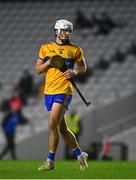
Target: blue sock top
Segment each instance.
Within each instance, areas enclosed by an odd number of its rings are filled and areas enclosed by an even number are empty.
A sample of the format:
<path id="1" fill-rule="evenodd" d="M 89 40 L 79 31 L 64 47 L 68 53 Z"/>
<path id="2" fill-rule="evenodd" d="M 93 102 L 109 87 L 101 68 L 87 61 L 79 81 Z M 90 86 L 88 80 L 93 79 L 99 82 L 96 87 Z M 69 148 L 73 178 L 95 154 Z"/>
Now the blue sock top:
<path id="1" fill-rule="evenodd" d="M 50 159 L 54 161 L 55 155 L 55 153 L 49 152 L 48 155 L 48 159 Z"/>
<path id="2" fill-rule="evenodd" d="M 73 150 L 74 154 L 77 156 L 81 155 L 81 151 L 77 146 L 77 148 Z"/>

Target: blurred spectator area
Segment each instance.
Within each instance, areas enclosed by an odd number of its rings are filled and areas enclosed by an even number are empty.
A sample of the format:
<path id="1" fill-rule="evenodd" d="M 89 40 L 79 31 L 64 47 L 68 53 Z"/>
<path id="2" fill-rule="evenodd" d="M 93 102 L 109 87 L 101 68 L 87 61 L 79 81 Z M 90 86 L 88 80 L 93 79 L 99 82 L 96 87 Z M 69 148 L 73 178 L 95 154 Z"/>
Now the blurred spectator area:
<path id="1" fill-rule="evenodd" d="M 54 24 L 56 20 L 64 18 L 69 20 L 74 23 L 77 16 L 77 12 L 78 10 L 82 11 L 84 15 L 87 19 L 91 20 L 93 14 L 99 17 L 101 13 L 106 12 L 113 20 L 119 24 L 125 24 L 125 26 L 121 28 L 115 28 L 107 35 L 94 35 L 95 28 L 75 28 L 75 29 L 71 37 L 73 42 L 84 49 L 88 68 L 88 77 L 84 84 L 78 84 L 85 97 L 93 101 L 91 108 L 84 108 L 78 95 L 75 92 L 75 97 L 73 100 L 73 104 L 81 114 L 90 113 L 93 108 L 99 108 L 108 104 L 116 101 L 121 98 L 129 96 L 136 92 L 136 58 L 135 54 L 136 32 L 136 13 L 135 9 L 136 5 L 136 1 L 132 0 L 128 1 L 129 0 L 106 0 L 102 1 L 98 0 L 74 1 L 71 2 L 67 0 L 67 1 L 41 1 L 14 1 L 0 2 L 0 20 L 1 24 L 0 33 L 0 82 L 2 86 L 0 90 L 0 102 L 2 98 L 8 97 L 11 92 L 12 85 L 20 79 L 22 71 L 25 69 L 29 69 L 30 73 L 34 76 L 35 82 L 38 84 L 41 79 L 35 72 L 35 64 L 37 59 L 40 46 L 45 43 L 54 40 Z M 24 112 L 30 120 L 30 125 L 18 130 L 18 131 L 21 136 L 16 137 L 20 140 L 47 129 L 47 115 L 43 106 L 43 100 L 39 99 L 36 103 L 29 103 L 23 110 Z M 125 56 L 120 56 L 117 52 L 121 52 Z M 102 120 L 102 125 L 105 125 Z M 0 112 L 0 118 L 2 115 Z"/>
<path id="2" fill-rule="evenodd" d="M 127 160 L 128 158 L 128 146 L 124 144 L 121 142 L 116 142 L 110 143 L 111 149 L 108 157 L 103 157 L 102 154 L 102 143 L 100 142 L 93 142 L 91 143 L 90 143 L 86 151 L 88 153 L 89 157 L 89 159 L 94 160 L 107 160 L 105 161 L 112 160 Z"/>
<path id="3" fill-rule="evenodd" d="M 50 41 L 54 40 L 53 32 L 54 24 L 57 19 L 64 18 L 68 19 L 74 23 L 77 15 L 76 13 L 79 7 L 86 17 L 91 20 L 91 16 L 95 13 L 98 17 L 103 12 L 107 12 L 110 17 L 115 21 L 119 23 L 124 23 L 126 27 L 120 28 L 116 28 L 107 36 L 100 35 L 98 36 L 94 36 L 91 30 L 87 28 L 81 29 L 75 29 L 72 35 L 73 42 L 83 48 L 85 52 L 85 57 L 90 71 L 93 71 L 93 68 L 99 63 L 101 56 L 106 61 L 111 61 L 116 53 L 117 49 L 121 50 L 122 52 L 126 52 L 131 46 L 132 40 L 135 41 L 136 33 L 135 22 L 136 16 L 135 9 L 136 1 L 123 1 L 119 0 L 111 1 L 98 1 L 86 1 L 82 2 L 78 1 L 73 1 L 72 4 L 68 1 L 63 2 L 63 9 L 58 7 L 62 6 L 62 1 L 54 1 L 53 7 L 50 1 L 24 2 L 15 1 L 14 3 L 10 1 L 5 3 L 0 3 L 1 14 L 0 18 L 1 22 L 0 35 L 1 48 L 0 55 L 0 66 L 2 67 L 0 73 L 0 77 L 2 77 L 3 90 L 4 96 L 8 94 L 10 90 L 11 84 L 19 79 L 23 70 L 27 68 L 34 75 L 36 80 L 40 78 L 35 74 L 35 64 L 41 44 Z M 123 76 L 123 81 L 127 81 L 130 82 L 128 78 L 134 77 L 135 57 L 128 56 L 126 62 L 122 65 L 115 63 L 108 69 L 107 76 L 102 72 L 103 76 L 99 75 L 103 78 L 102 79 L 109 85 L 105 88 L 109 88 L 110 84 L 108 83 L 108 79 L 114 81 L 116 88 L 118 83 L 116 79 L 120 80 Z M 101 83 L 95 85 L 95 79 L 98 79 L 98 75 L 102 73 L 98 71 L 94 77 L 90 78 L 87 88 L 90 88 L 90 83 L 93 84 L 91 91 L 93 95 L 93 93 L 97 93 L 96 89 L 100 89 Z M 116 76 L 113 75 L 116 69 Z M 127 75 L 131 73 L 131 76 Z M 127 74 L 124 76 L 122 75 Z"/>

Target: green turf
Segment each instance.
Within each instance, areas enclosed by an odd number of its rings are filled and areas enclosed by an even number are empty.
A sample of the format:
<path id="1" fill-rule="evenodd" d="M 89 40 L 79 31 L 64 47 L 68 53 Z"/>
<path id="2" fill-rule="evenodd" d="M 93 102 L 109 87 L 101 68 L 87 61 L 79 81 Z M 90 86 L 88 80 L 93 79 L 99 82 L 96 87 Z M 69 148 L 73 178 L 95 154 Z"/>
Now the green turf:
<path id="1" fill-rule="evenodd" d="M 6 161 L 0 161 L 0 178 L 2 179 L 6 178 L 15 179 L 136 179 L 136 163 L 135 161 L 123 162 L 113 161 L 109 162 L 105 162 L 99 161 L 94 162 L 88 161 L 89 167 L 88 171 L 84 172 L 83 172 L 79 170 L 79 166 L 77 161 L 56 161 L 56 166 L 54 170 L 46 172 L 42 172 L 36 171 L 40 164 L 41 166 L 41 161 L 8 161 L 4 160 Z"/>

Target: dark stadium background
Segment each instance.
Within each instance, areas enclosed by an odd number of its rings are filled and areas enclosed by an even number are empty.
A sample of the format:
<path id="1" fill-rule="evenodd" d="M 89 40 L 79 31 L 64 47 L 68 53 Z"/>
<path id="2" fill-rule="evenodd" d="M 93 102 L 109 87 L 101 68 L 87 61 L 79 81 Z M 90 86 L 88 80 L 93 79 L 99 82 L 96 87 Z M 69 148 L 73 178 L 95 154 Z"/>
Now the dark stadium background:
<path id="1" fill-rule="evenodd" d="M 88 67 L 87 73 L 85 77 L 80 79 L 76 79 L 78 85 L 86 98 L 92 100 L 92 105 L 86 108 L 76 92 L 70 110 L 76 107 L 77 112 L 81 115 L 83 130 L 80 139 L 80 146 L 87 151 L 90 145 L 97 148 L 98 152 L 97 157 L 99 158 L 102 142 L 104 135 L 108 135 L 111 145 L 111 150 L 110 155 L 113 160 L 136 160 L 136 145 L 135 141 L 136 137 L 136 1 L 132 0 L 88 0 L 80 1 L 76 0 L 70 1 L 53 0 L 47 1 L 20 1 L 0 1 L 0 2 L 0 65 L 0 101 L 11 96 L 13 85 L 18 82 L 24 69 L 28 69 L 33 76 L 34 80 L 35 92 L 28 100 L 28 104 L 23 107 L 23 114 L 29 119 L 29 123 L 18 127 L 16 136 L 17 150 L 17 155 L 19 159 L 42 159 L 48 153 L 48 130 L 47 113 L 44 108 L 43 101 L 41 94 L 43 81 L 43 77 L 39 77 L 35 71 L 35 65 L 41 44 L 54 40 L 54 32 L 53 30 L 55 21 L 59 19 L 69 19 L 75 26 L 75 20 L 77 16 L 77 11 L 81 11 L 90 22 L 93 16 L 99 17 L 106 12 L 117 25 L 111 28 L 108 32 L 98 33 L 98 24 L 94 23 L 92 26 L 81 25 L 81 27 L 76 26 L 71 38 L 73 42 L 83 48 Z M 57 159 L 64 159 L 64 144 L 61 139 L 57 153 Z M 0 152 L 5 144 L 4 136 L 0 128 Z M 1 123 L 4 112 L 0 111 L 0 123 Z M 9 155 L 4 159 L 10 159 Z M 41 88 L 36 89 L 37 86 Z"/>

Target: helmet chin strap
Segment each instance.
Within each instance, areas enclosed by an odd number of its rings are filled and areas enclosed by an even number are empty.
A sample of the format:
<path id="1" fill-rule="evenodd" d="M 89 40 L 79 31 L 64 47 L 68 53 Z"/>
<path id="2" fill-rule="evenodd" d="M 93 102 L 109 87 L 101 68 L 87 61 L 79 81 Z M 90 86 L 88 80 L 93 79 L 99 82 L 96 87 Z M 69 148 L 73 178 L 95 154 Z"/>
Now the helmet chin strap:
<path id="1" fill-rule="evenodd" d="M 60 34 L 61 31 L 60 28 L 56 34 L 56 37 L 60 39 L 62 41 L 66 41 L 64 42 L 69 41 L 69 38 L 61 39 L 61 35 Z"/>

